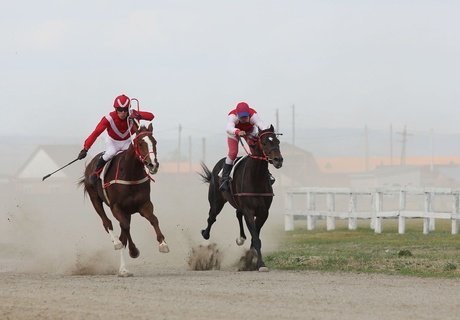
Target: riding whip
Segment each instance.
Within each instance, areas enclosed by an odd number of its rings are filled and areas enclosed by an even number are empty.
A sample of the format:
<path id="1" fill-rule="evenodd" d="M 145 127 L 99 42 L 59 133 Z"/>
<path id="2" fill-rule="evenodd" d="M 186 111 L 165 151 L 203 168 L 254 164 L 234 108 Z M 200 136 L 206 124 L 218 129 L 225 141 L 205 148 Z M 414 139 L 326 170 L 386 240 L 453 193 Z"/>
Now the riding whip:
<path id="1" fill-rule="evenodd" d="M 42 180 L 43 181 L 49 177 L 53 174 L 61 170 L 75 162 L 79 160 L 78 158 L 70 162 L 62 167 L 51 173 L 43 177 Z"/>

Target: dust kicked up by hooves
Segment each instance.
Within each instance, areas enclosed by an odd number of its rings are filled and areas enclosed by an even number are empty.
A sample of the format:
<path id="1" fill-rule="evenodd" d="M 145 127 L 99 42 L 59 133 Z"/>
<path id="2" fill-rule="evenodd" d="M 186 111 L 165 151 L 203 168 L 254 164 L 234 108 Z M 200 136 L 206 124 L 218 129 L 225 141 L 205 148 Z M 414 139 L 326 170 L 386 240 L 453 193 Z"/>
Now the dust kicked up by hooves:
<path id="1" fill-rule="evenodd" d="M 188 257 L 188 261 L 189 269 L 197 271 L 210 270 L 220 270 L 223 257 L 223 253 L 218 248 L 216 243 L 212 243 L 208 245 L 199 245 L 192 248 L 190 252 Z M 240 258 L 236 265 L 238 271 L 252 271 L 257 270 L 257 254 L 254 250 L 250 249 L 245 251 L 243 255 Z"/>
<path id="2" fill-rule="evenodd" d="M 198 271 L 203 270 L 220 270 L 221 266 L 222 258 L 222 253 L 217 247 L 217 243 L 212 243 L 208 245 L 200 245 L 191 249 L 188 260 L 189 269 Z"/>
<path id="3" fill-rule="evenodd" d="M 257 254 L 255 250 L 251 249 L 248 249 L 240 259 L 238 263 L 238 271 L 253 271 L 257 270 Z"/>

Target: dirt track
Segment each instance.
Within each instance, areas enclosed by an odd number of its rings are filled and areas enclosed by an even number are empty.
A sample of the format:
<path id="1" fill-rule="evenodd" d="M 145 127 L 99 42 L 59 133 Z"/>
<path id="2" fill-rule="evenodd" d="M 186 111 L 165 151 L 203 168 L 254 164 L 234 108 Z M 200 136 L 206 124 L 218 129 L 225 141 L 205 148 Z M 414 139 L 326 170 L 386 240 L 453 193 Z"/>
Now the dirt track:
<path id="1" fill-rule="evenodd" d="M 327 274 L 312 272 L 271 271 L 267 273 L 226 271 L 196 271 L 151 269 L 146 266 L 137 266 L 135 278 L 119 278 L 112 275 L 78 276 L 0 273 L 0 319 L 7 319 L 288 319 L 457 319 L 460 311 L 460 280 L 407 278 L 370 275 L 336 274 Z"/>
<path id="2" fill-rule="evenodd" d="M 273 270 L 267 273 L 249 272 L 237 272 L 234 265 L 248 247 L 248 242 L 242 248 L 235 245 L 238 228 L 233 209 L 225 207 L 213 229 L 212 238 L 224 255 L 221 271 L 187 271 L 187 257 L 191 248 L 203 243 L 199 230 L 205 226 L 208 208 L 206 200 L 207 189 L 205 184 L 198 184 L 192 192 L 181 192 L 180 186 L 195 184 L 196 177 L 191 176 L 189 181 L 173 181 L 160 175 L 153 191 L 157 214 L 171 250 L 168 254 L 160 254 L 151 226 L 137 214 L 132 220 L 132 234 L 142 254 L 136 260 L 127 259 L 129 270 L 135 274 L 133 278 L 118 278 L 115 274 L 119 264 L 118 256 L 88 200 L 83 201 L 81 191 L 57 198 L 29 197 L 13 203 L 13 210 L 0 211 L 0 319 L 236 319 L 457 319 L 460 312 L 460 280 L 407 278 L 358 274 L 325 274 L 313 272 L 289 272 Z M 265 255 L 281 244 L 283 212 L 277 196 L 268 222 L 262 231 L 263 251 Z"/>

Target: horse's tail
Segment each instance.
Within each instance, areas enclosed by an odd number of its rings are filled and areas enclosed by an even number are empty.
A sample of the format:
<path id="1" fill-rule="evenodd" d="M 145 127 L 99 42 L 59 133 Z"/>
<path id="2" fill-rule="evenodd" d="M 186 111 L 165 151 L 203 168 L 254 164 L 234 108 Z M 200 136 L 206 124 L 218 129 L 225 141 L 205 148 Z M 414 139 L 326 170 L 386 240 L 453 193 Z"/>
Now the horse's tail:
<path id="1" fill-rule="evenodd" d="M 212 175 L 212 173 L 206 165 L 202 162 L 201 161 L 201 166 L 203 170 L 203 173 L 198 173 L 202 178 L 203 182 L 207 183 L 211 183 Z"/>
<path id="2" fill-rule="evenodd" d="M 84 190 L 84 194 L 86 197 L 87 191 L 87 189 L 85 183 L 84 185 L 85 177 L 84 175 L 83 178 L 82 176 L 78 182 L 77 180 L 77 185 L 79 186 L 83 186 Z"/>

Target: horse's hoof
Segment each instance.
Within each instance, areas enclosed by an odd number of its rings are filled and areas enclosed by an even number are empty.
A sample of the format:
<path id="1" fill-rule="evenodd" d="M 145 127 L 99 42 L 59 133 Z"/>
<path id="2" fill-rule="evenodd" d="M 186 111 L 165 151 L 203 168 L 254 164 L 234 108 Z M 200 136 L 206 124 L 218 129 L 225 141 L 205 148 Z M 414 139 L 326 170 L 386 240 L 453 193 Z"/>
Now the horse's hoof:
<path id="1" fill-rule="evenodd" d="M 238 246 L 242 246 L 244 243 L 246 239 L 242 237 L 238 237 L 237 239 L 236 237 L 236 243 Z"/>
<path id="2" fill-rule="evenodd" d="M 138 257 L 139 257 L 140 253 L 140 252 L 136 247 L 134 250 L 130 250 L 129 253 L 130 257 L 134 259 Z"/>
<path id="3" fill-rule="evenodd" d="M 124 247 L 122 243 L 120 242 L 116 243 L 114 243 L 114 248 L 115 250 L 119 250 L 123 248 Z"/>
<path id="4" fill-rule="evenodd" d="M 159 251 L 163 253 L 168 253 L 169 251 L 169 247 L 164 240 L 161 244 L 160 242 L 159 249 Z"/>
<path id="5" fill-rule="evenodd" d="M 126 269 L 122 269 L 124 270 L 119 270 L 118 275 L 118 277 L 132 277 L 133 275 L 134 274 L 130 272 Z"/>
<path id="6" fill-rule="evenodd" d="M 265 266 L 261 267 L 257 270 L 260 272 L 269 272 L 269 268 Z"/>
<path id="7" fill-rule="evenodd" d="M 206 230 L 201 230 L 202 237 L 206 240 L 209 240 L 209 233 L 206 232 Z"/>

